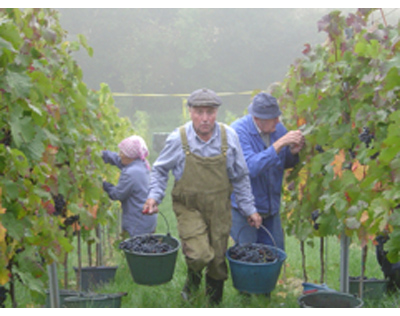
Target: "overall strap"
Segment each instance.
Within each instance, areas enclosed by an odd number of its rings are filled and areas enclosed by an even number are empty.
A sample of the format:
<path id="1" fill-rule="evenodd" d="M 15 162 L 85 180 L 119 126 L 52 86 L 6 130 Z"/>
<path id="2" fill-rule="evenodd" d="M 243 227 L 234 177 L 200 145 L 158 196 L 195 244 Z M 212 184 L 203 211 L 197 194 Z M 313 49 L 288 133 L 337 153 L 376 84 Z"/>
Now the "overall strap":
<path id="1" fill-rule="evenodd" d="M 185 126 L 181 126 L 179 130 L 180 130 L 180 134 L 181 138 L 182 147 L 186 155 L 190 154 L 190 150 L 187 139 L 186 131 Z"/>
<path id="2" fill-rule="evenodd" d="M 220 128 L 221 132 L 221 151 L 224 156 L 226 156 L 226 155 L 228 148 L 227 136 L 225 127 L 223 123 L 219 123 Z"/>
<path id="3" fill-rule="evenodd" d="M 224 156 L 226 156 L 226 155 L 228 148 L 227 136 L 225 127 L 223 123 L 219 123 L 220 128 L 221 132 L 221 151 Z M 179 130 L 180 132 L 182 147 L 186 155 L 190 154 L 190 148 L 188 144 L 185 126 L 181 126 Z"/>

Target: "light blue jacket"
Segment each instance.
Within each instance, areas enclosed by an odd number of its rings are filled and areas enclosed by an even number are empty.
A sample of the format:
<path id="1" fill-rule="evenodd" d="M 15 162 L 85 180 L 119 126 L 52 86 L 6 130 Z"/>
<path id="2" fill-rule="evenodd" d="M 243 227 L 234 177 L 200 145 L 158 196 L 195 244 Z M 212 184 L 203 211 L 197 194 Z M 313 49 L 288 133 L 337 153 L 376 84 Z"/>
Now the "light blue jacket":
<path id="1" fill-rule="evenodd" d="M 237 132 L 243 152 L 249 171 L 252 189 L 255 200 L 255 206 L 260 214 L 264 214 L 275 215 L 279 213 L 284 169 L 293 167 L 299 162 L 299 155 L 291 155 L 289 147 L 285 147 L 277 154 L 272 144 L 288 132 L 282 123 L 278 123 L 276 127 L 276 131 L 270 134 L 270 146 L 267 148 L 258 131 L 251 115 L 247 115 L 232 123 L 231 127 Z M 232 206 L 238 208 L 235 195 L 233 192 L 232 201 Z"/>

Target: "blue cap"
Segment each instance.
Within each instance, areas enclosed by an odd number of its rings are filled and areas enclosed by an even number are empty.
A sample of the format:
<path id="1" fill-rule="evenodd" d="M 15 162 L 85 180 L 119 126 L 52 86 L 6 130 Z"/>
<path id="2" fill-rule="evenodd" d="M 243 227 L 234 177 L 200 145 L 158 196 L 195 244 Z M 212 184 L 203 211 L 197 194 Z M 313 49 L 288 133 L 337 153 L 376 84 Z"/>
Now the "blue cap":
<path id="1" fill-rule="evenodd" d="M 273 119 L 278 117 L 282 114 L 279 108 L 276 98 L 265 92 L 261 92 L 253 98 L 253 102 L 249 105 L 248 110 L 249 114 L 260 119 Z"/>

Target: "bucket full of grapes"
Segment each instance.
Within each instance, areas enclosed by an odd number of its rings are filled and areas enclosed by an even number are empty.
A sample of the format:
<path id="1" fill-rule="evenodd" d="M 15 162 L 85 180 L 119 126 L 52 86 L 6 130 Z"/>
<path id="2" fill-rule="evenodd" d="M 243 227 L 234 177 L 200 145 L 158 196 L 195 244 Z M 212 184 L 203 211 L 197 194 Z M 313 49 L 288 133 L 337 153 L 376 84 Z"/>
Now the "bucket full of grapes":
<path id="1" fill-rule="evenodd" d="M 274 239 L 268 230 L 261 224 L 261 228 L 265 230 L 269 235 L 274 244 L 274 246 L 256 243 L 248 243 L 240 244 L 239 242 L 235 245 L 227 250 L 226 255 L 228 260 L 233 283 L 234 287 L 241 292 L 255 294 L 270 294 L 275 288 L 281 269 L 283 263 L 286 258 L 286 253 L 277 247 Z M 240 235 L 241 230 L 248 226 L 244 226 L 239 232 Z"/>
<path id="2" fill-rule="evenodd" d="M 135 283 L 143 285 L 157 285 L 169 282 L 172 278 L 174 273 L 177 255 L 180 245 L 180 241 L 170 235 L 168 223 L 164 216 L 160 213 L 162 215 L 167 223 L 168 229 L 167 235 L 157 234 L 138 235 L 128 239 L 120 243 L 119 248 L 124 251 L 127 262 L 133 279 Z"/>

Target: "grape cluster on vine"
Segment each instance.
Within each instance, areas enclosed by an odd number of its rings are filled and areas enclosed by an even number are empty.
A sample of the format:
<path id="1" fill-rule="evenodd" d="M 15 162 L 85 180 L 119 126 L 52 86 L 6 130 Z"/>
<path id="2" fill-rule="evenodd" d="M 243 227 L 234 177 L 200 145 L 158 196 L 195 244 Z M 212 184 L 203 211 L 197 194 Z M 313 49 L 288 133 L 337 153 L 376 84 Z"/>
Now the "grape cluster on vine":
<path id="1" fill-rule="evenodd" d="M 371 142 L 374 138 L 373 134 L 371 134 L 369 128 L 367 127 L 363 127 L 363 131 L 359 134 L 359 138 L 361 142 L 365 143 L 366 147 L 368 148 Z"/>
<path id="2" fill-rule="evenodd" d="M 64 215 L 65 213 L 66 201 L 65 203 L 64 196 L 61 194 L 57 194 L 59 195 L 53 195 L 53 198 L 55 209 L 54 215 Z"/>

